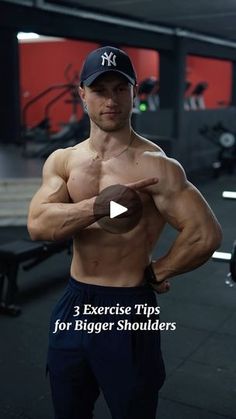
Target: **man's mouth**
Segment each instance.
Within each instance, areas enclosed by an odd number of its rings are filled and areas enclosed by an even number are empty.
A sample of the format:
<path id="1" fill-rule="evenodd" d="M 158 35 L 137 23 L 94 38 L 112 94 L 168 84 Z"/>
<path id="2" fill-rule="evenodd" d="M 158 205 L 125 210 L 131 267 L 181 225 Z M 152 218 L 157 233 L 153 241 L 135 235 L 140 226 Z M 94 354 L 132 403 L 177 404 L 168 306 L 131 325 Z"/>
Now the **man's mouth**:
<path id="1" fill-rule="evenodd" d="M 105 111 L 107 112 L 102 112 L 103 115 L 117 115 L 121 113 L 118 111 Z"/>

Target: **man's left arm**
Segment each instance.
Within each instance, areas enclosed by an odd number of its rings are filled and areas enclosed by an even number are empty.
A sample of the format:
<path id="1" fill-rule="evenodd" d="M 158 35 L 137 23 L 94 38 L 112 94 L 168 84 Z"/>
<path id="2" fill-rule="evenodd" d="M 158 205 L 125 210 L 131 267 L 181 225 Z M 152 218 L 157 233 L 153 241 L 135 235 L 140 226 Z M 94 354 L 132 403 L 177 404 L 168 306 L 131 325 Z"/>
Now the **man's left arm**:
<path id="1" fill-rule="evenodd" d="M 186 178 L 183 168 L 179 163 L 172 159 L 162 158 L 159 183 L 152 187 L 152 196 L 155 204 L 158 210 L 165 220 L 180 232 L 167 253 L 153 264 L 153 268 L 158 282 L 160 282 L 177 275 L 193 270 L 206 262 L 220 245 L 222 238 L 221 228 L 212 210 L 201 194 Z"/>

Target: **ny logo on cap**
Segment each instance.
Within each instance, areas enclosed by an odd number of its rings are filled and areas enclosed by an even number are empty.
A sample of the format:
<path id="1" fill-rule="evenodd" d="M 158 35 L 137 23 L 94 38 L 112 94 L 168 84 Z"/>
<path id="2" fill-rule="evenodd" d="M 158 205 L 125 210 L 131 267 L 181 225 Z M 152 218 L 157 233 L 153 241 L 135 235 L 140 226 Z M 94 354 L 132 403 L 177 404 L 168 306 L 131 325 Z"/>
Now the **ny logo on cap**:
<path id="1" fill-rule="evenodd" d="M 102 66 L 106 65 L 105 64 L 106 61 L 108 66 L 114 65 L 112 66 L 116 66 L 116 55 L 111 52 L 110 52 L 109 56 L 107 52 L 106 52 L 101 56 L 102 60 Z"/>

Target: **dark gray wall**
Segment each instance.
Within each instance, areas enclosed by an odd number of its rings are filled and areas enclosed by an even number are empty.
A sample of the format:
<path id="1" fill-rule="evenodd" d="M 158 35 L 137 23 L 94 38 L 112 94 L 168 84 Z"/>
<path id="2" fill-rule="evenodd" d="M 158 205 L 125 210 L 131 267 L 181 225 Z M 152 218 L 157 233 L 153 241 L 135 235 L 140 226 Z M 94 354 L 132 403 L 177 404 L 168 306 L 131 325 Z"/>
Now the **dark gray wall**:
<path id="1" fill-rule="evenodd" d="M 145 112 L 134 117 L 134 127 L 137 132 L 154 142 L 160 145 L 169 156 L 177 158 L 183 165 L 186 171 L 191 172 L 210 167 L 212 163 L 216 158 L 218 149 L 215 145 L 205 138 L 199 133 L 199 129 L 205 125 L 211 126 L 221 122 L 230 130 L 236 133 L 236 108 L 232 108 L 192 111 L 184 111 L 183 118 L 183 123 L 181 127 L 181 131 L 178 138 L 173 138 L 172 133 L 173 110 L 161 110 L 154 112 Z"/>
<path id="2" fill-rule="evenodd" d="M 184 122 L 179 140 L 178 150 L 176 154 L 177 158 L 182 162 L 187 171 L 193 171 L 210 166 L 212 162 L 216 159 L 217 153 L 219 149 L 213 144 L 199 133 L 199 129 L 206 124 L 211 126 L 214 125 L 220 121 L 230 130 L 236 133 L 236 108 L 232 107 L 233 108 L 207 110 L 184 112 Z"/>

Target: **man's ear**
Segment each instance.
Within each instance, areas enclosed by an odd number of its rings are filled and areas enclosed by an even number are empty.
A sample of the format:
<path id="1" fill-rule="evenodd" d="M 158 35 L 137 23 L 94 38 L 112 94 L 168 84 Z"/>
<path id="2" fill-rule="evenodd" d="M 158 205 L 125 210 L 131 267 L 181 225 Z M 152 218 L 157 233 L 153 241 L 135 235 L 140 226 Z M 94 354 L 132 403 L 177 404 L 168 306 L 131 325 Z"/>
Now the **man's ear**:
<path id="1" fill-rule="evenodd" d="M 85 89 L 79 86 L 79 94 L 81 99 L 83 103 L 83 107 L 85 112 L 87 112 L 87 105 L 85 99 Z"/>
<path id="2" fill-rule="evenodd" d="M 138 91 L 138 85 L 136 84 L 133 88 L 133 97 L 134 99 L 137 95 Z"/>
<path id="3" fill-rule="evenodd" d="M 86 100 L 85 99 L 85 91 L 80 85 L 79 88 L 79 94 L 82 101 Z"/>

